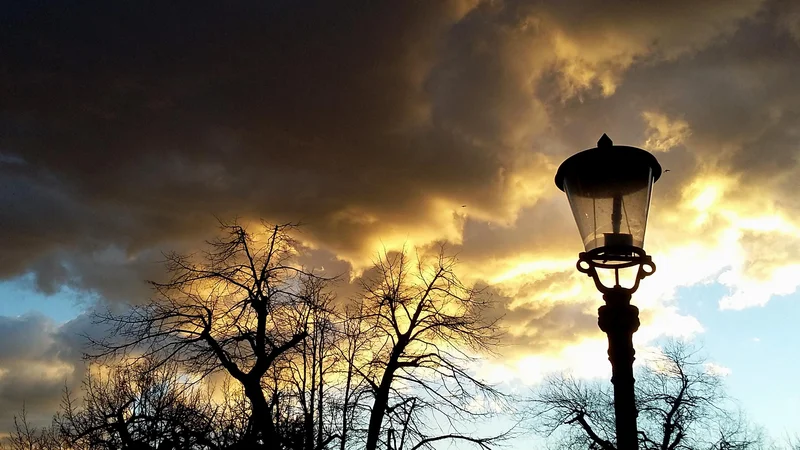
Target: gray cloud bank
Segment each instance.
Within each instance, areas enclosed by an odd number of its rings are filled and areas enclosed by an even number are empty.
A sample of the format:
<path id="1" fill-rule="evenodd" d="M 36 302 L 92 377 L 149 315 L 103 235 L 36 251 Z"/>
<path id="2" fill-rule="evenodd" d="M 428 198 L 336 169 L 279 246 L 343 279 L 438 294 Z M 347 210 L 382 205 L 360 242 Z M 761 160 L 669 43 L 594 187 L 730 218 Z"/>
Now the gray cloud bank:
<path id="1" fill-rule="evenodd" d="M 53 413 L 58 407 L 65 387 L 78 394 L 85 367 L 82 359 L 83 335 L 96 332 L 87 315 L 82 315 L 60 326 L 42 315 L 32 314 L 14 318 L 0 316 L 0 370 L 0 432 L 11 430 L 13 426 L 13 417 L 20 414 L 23 405 L 29 418 L 35 426 L 49 425 Z"/>

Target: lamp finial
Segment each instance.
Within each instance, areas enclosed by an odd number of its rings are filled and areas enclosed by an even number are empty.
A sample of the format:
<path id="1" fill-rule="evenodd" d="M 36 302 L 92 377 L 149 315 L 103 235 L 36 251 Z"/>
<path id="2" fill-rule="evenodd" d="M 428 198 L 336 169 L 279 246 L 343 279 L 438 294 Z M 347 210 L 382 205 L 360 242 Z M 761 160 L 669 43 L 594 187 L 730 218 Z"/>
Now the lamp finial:
<path id="1" fill-rule="evenodd" d="M 599 147 L 609 147 L 613 146 L 613 141 L 604 133 L 597 143 L 598 148 Z"/>

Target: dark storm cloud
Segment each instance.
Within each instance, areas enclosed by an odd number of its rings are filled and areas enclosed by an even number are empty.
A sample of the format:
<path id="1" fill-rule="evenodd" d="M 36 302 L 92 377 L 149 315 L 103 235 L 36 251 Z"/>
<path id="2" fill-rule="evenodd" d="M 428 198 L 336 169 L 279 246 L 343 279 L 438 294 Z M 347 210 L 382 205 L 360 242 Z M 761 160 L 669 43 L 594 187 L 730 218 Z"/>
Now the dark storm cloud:
<path id="1" fill-rule="evenodd" d="M 57 247 L 84 252 L 110 244 L 132 252 L 186 236 L 198 235 L 213 226 L 212 213 L 224 217 L 235 215 L 306 221 L 322 240 L 335 241 L 340 248 L 358 247 L 361 235 L 380 229 L 386 222 L 413 225 L 424 199 L 435 194 L 461 199 L 480 194 L 472 203 L 475 208 L 502 202 L 501 158 L 441 130 L 431 130 L 426 120 L 429 106 L 423 84 L 443 29 L 458 18 L 460 6 L 446 2 L 414 2 L 397 11 L 390 3 L 366 2 L 342 10 L 331 3 L 241 3 L 218 10 L 194 3 L 164 5 L 160 3 L 112 4 L 105 2 L 67 3 L 16 4 L 5 17 L 1 40 L 10 44 L 1 62 L 0 83 L 7 94 L 2 113 L 2 153 L 22 161 L 3 166 L 3 222 L 20 231 L 10 257 L 4 258 L 3 271 L 8 276 L 26 269 L 29 262 Z M 369 225 L 347 211 L 366 211 L 381 218 L 380 223 Z M 35 248 L 25 244 L 25 240 L 36 240 Z M 30 169 L 18 174 L 20 165 Z"/>
<path id="2" fill-rule="evenodd" d="M 118 266 L 213 234 L 213 216 L 306 221 L 310 240 L 349 257 L 367 251 L 366 238 L 376 239 L 389 230 L 413 230 L 443 212 L 436 210 L 469 203 L 469 216 L 512 224 L 520 207 L 533 204 L 549 181 L 553 162 L 537 154 L 553 154 L 536 136 L 559 134 L 550 127 L 562 120 L 541 83 L 554 73 L 559 102 L 574 91 L 618 79 L 639 54 L 657 60 L 693 52 L 736 30 L 740 19 L 758 8 L 758 1 L 686 3 L 667 7 L 584 5 L 576 1 L 547 5 L 518 2 L 355 2 L 343 7 L 332 2 L 234 2 L 223 6 L 200 3 L 16 2 L 6 9 L 0 38 L 5 44 L 0 65 L 0 85 L 6 94 L 0 115 L 3 187 L 1 221 L 9 242 L 0 270 L 6 277 L 34 269 L 45 287 L 62 283 L 65 277 L 92 288 L 101 277 L 83 273 L 95 255 L 119 252 Z M 691 6 L 706 20 L 680 33 L 693 22 L 682 13 Z M 575 45 L 590 49 L 573 64 Z M 579 146 L 589 146 L 599 133 L 590 125 L 591 134 Z M 570 147 L 560 144 L 554 161 Z M 581 75 L 589 78 L 583 87 L 576 81 Z"/>

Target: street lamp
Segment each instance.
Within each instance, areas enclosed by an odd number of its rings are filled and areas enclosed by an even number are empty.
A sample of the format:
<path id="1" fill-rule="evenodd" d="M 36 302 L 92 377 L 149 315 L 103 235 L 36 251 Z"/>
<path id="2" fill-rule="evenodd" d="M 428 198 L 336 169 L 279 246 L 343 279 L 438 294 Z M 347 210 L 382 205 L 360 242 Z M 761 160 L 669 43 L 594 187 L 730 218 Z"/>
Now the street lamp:
<path id="1" fill-rule="evenodd" d="M 598 146 L 573 155 L 561 164 L 555 178 L 556 185 L 566 193 L 585 248 L 579 255 L 577 270 L 591 277 L 606 303 L 598 309 L 600 329 L 607 334 L 609 346 L 608 354 L 612 367 L 616 421 L 617 445 L 618 450 L 637 450 L 638 446 L 633 370 L 634 352 L 631 335 L 639 328 L 638 308 L 630 304 L 631 296 L 637 289 L 641 280 L 655 271 L 655 265 L 643 249 L 645 231 L 653 183 L 660 177 L 662 169 L 655 157 L 647 151 L 635 147 L 615 146 L 605 133 L 598 142 Z M 626 288 L 619 275 L 627 273 L 626 269 L 635 270 L 633 281 Z M 603 284 L 610 279 L 613 285 Z"/>

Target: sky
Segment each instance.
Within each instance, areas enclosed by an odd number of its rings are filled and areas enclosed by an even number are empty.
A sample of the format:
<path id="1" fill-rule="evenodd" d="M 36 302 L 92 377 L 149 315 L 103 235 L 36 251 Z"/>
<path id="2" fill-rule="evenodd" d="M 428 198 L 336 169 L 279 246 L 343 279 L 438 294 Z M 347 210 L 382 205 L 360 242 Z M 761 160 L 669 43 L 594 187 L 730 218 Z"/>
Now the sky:
<path id="1" fill-rule="evenodd" d="M 494 381 L 530 386 L 549 371 L 567 369 L 587 378 L 608 375 L 604 337 L 596 326 L 596 308 L 601 302 L 590 280 L 573 270 L 581 242 L 567 202 L 552 180 L 559 164 L 573 153 L 593 146 L 604 132 L 617 143 L 651 150 L 667 171 L 655 185 L 645 247 L 659 268 L 635 294 L 643 325 L 634 338 L 642 350 L 667 337 L 694 339 L 726 370 L 730 393 L 739 399 L 751 418 L 779 438 L 800 421 L 794 374 L 798 371 L 796 318 L 800 312 L 800 87 L 800 3 L 786 0 L 721 0 L 657 2 L 580 0 L 552 2 L 513 0 L 234 2 L 9 1 L 0 15 L 0 338 L 0 431 L 24 402 L 31 417 L 47 418 L 57 407 L 63 386 L 78 387 L 83 374 L 80 334 L 93 333 L 91 310 L 101 304 L 139 303 L 150 296 L 145 281 L 163 277 L 162 251 L 194 251 L 217 231 L 217 218 L 237 218 L 242 223 L 302 221 L 301 243 L 309 250 L 307 265 L 354 280 L 382 248 L 427 247 L 444 241 L 459 256 L 462 279 L 491 285 L 507 331 L 500 359 L 487 362 L 480 370 Z"/>

